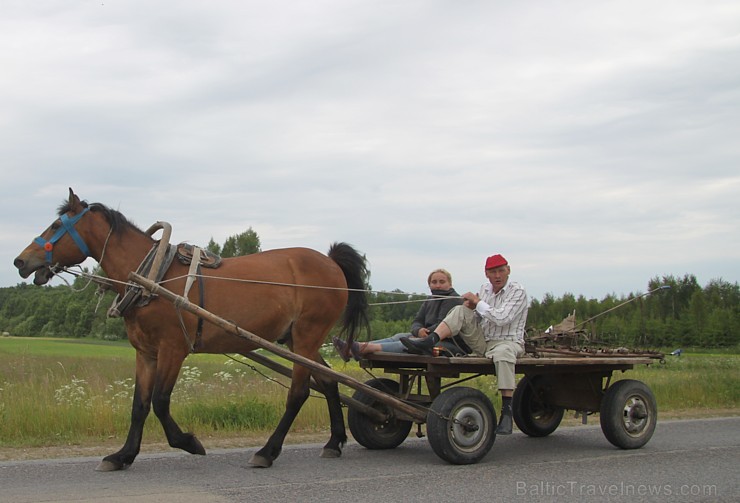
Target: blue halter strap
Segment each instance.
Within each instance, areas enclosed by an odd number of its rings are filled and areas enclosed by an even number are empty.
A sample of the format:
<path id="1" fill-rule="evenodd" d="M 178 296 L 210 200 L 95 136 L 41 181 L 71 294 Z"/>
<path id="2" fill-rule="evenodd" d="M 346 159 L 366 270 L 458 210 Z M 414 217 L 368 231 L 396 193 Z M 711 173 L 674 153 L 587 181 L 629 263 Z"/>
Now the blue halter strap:
<path id="1" fill-rule="evenodd" d="M 75 217 L 69 218 L 65 213 L 61 217 L 62 225 L 48 241 L 40 236 L 33 240 L 46 251 L 46 260 L 47 264 L 51 264 L 53 247 L 56 242 L 63 237 L 65 233 L 69 233 L 72 238 L 80 250 L 86 257 L 90 257 L 90 252 L 84 241 L 74 227 L 79 220 L 90 209 L 86 208 Z"/>

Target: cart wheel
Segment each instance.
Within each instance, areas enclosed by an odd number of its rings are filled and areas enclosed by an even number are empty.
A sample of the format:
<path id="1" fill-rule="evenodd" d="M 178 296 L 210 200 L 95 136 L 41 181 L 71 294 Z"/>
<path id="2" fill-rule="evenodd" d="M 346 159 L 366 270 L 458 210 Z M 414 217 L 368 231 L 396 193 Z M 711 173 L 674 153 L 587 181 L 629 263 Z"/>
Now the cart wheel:
<path id="1" fill-rule="evenodd" d="M 467 387 L 454 387 L 446 390 L 433 401 L 427 416 L 427 431 L 429 442 L 435 453 L 445 461 L 455 464 L 475 464 L 488 453 L 494 443 L 496 422 L 494 408 L 488 397 L 478 390 Z"/>
<path id="2" fill-rule="evenodd" d="M 600 411 L 600 421 L 602 430 L 605 436 L 613 445 L 625 449 L 632 449 L 639 448 L 646 444 L 652 436 L 656 426 L 657 418 L 657 407 L 655 398 L 648 386 L 640 381 L 627 379 L 618 381 L 608 388 L 602 400 Z"/>
<path id="3" fill-rule="evenodd" d="M 347 414 L 348 424 L 350 431 L 357 442 L 368 449 L 392 449 L 401 444 L 407 437 L 412 427 L 411 421 L 397 419 L 392 409 L 375 398 L 357 390 L 353 395 L 353 398 L 388 415 L 388 420 L 384 422 L 378 422 L 350 407 Z M 379 378 L 369 380 L 364 384 L 381 391 L 398 396 L 399 384 L 391 379 Z"/>
<path id="4" fill-rule="evenodd" d="M 537 437 L 544 437 L 555 431 L 561 422 L 564 414 L 564 408 L 550 405 L 542 402 L 537 390 L 537 382 L 541 379 L 541 375 L 531 378 L 526 376 L 517 384 L 514 394 L 512 404 L 514 421 L 519 429 L 528 436 Z"/>

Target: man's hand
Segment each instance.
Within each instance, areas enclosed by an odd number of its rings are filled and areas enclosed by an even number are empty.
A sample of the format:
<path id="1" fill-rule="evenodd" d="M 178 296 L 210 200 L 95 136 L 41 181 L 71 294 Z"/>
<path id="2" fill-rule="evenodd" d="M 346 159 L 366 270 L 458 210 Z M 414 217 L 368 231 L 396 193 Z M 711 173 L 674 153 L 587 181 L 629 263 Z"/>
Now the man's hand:
<path id="1" fill-rule="evenodd" d="M 478 295 L 471 292 L 466 293 L 461 296 L 464 300 L 464 306 L 472 310 L 474 310 L 480 300 Z"/>
<path id="2" fill-rule="evenodd" d="M 423 338 L 427 337 L 430 332 L 427 328 L 422 327 L 422 328 L 419 329 L 417 333 L 417 337 Z"/>

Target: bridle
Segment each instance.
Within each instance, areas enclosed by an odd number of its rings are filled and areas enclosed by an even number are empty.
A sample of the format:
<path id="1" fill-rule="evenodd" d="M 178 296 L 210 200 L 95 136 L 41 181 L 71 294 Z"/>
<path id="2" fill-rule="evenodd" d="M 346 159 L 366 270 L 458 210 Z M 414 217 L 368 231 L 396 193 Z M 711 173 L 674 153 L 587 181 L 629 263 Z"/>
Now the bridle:
<path id="1" fill-rule="evenodd" d="M 86 258 L 91 256 L 88 247 L 75 228 L 75 225 L 85 213 L 89 211 L 89 208 L 85 208 L 82 212 L 72 218 L 68 217 L 66 213 L 60 217 L 62 225 L 48 241 L 40 236 L 34 239 L 34 242 L 40 246 L 46 253 L 46 261 L 47 265 L 52 265 L 52 253 L 55 243 L 67 233 L 68 233 Z"/>

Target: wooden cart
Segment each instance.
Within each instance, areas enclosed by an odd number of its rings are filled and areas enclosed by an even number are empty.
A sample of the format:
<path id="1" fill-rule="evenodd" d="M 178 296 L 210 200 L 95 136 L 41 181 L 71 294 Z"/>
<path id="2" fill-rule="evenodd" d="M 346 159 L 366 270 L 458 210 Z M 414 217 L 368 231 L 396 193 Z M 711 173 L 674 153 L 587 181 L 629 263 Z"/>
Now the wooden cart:
<path id="1" fill-rule="evenodd" d="M 559 425 L 567 408 L 581 413 L 584 421 L 590 413 L 599 412 L 603 433 L 613 445 L 626 449 L 640 448 L 649 441 L 655 429 L 657 418 L 656 401 L 651 391 L 644 383 L 634 380 L 611 381 L 614 371 L 626 371 L 637 365 L 654 363 L 659 356 L 597 356 L 585 355 L 576 357 L 523 357 L 517 361 L 516 372 L 523 375 L 516 388 L 513 400 L 513 415 L 517 427 L 528 436 L 539 437 L 550 435 Z M 487 454 L 495 440 L 496 414 L 488 397 L 476 388 L 461 386 L 462 382 L 481 376 L 496 374 L 490 359 L 473 357 L 434 357 L 379 352 L 369 355 L 359 363 L 364 369 L 382 369 L 385 373 L 397 375 L 397 379 L 375 378 L 364 383 L 427 410 L 425 421 L 428 439 L 435 453 L 450 463 L 461 464 L 475 463 Z M 356 408 L 348 410 L 348 423 L 354 438 L 365 447 L 372 449 L 394 448 L 404 441 L 414 424 L 422 424 L 417 418 L 407 416 L 358 390 L 352 397 L 382 413 L 382 419 L 371 417 Z"/>
<path id="2" fill-rule="evenodd" d="M 136 273 L 130 273 L 129 279 L 157 295 L 237 336 L 247 339 L 256 346 L 329 377 L 355 390 L 353 397 L 341 396 L 348 409 L 348 423 L 354 438 L 362 445 L 371 449 L 393 449 L 405 440 L 414 424 L 426 424 L 428 439 L 435 453 L 443 459 L 454 464 L 475 464 L 489 452 L 495 440 L 496 416 L 492 403 L 485 394 L 475 388 L 459 385 L 464 381 L 495 372 L 493 364 L 487 358 L 418 356 L 406 354 L 376 353 L 359 362 L 364 369 L 379 369 L 398 376 L 398 380 L 374 378 L 365 383 L 291 352 L 283 347 L 260 338 Z M 645 384 L 634 380 L 611 381 L 612 372 L 629 370 L 636 365 L 654 363 L 655 357 L 584 356 L 575 358 L 565 357 L 521 358 L 516 365 L 517 373 L 524 374 L 515 391 L 513 402 L 514 418 L 519 429 L 528 435 L 539 437 L 552 433 L 559 425 L 566 408 L 584 413 L 599 412 L 602 429 L 607 439 L 616 446 L 627 449 L 639 448 L 650 440 L 656 425 L 657 411 L 654 395 Z M 289 377 L 292 370 L 259 353 L 249 352 L 245 356 Z M 443 378 L 456 380 L 443 384 Z"/>

